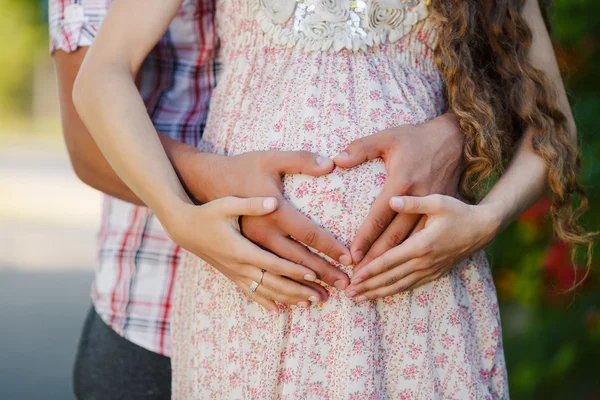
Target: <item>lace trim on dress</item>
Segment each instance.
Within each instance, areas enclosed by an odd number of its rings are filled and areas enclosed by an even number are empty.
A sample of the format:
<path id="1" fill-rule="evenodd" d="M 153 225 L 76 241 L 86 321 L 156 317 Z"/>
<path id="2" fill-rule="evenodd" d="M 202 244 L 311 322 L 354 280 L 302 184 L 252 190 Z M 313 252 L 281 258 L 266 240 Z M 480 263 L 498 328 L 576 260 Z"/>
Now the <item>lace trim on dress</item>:
<path id="1" fill-rule="evenodd" d="M 393 43 L 409 33 L 414 25 L 428 16 L 429 12 L 425 1 L 413 0 L 407 2 L 400 0 L 250 0 L 250 4 L 261 29 L 273 39 L 273 43 L 290 47 L 298 46 L 308 51 L 323 51 L 332 48 L 336 51 L 346 48 L 352 50 L 366 50 L 368 46 L 378 45 L 387 41 Z M 284 25 L 293 16 L 293 24 Z"/>

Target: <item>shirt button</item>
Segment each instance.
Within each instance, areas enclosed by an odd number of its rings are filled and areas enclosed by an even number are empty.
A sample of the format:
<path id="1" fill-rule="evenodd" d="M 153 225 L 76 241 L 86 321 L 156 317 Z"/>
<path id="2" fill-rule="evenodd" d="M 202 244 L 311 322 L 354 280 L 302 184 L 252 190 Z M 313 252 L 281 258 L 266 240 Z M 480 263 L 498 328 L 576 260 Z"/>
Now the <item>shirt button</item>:
<path id="1" fill-rule="evenodd" d="M 84 10 L 82 6 L 78 4 L 70 4 L 72 5 L 67 6 L 64 11 L 64 17 L 65 21 L 70 22 L 81 22 L 85 20 Z"/>

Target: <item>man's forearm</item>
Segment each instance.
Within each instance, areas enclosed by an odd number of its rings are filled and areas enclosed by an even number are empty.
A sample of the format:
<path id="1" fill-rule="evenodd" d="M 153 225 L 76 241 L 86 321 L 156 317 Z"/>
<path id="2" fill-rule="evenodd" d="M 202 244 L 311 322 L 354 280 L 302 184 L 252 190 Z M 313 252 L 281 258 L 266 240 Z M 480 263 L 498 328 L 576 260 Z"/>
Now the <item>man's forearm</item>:
<path id="1" fill-rule="evenodd" d="M 90 136 L 89 143 L 79 143 L 77 149 L 69 148 L 69 152 L 74 170 L 79 179 L 91 187 L 118 199 L 137 205 L 145 205 L 118 176 L 106 160 L 91 137 Z M 159 137 L 168 155 L 181 178 L 186 177 L 192 181 L 192 174 L 196 171 L 187 171 L 187 167 L 192 161 L 191 156 L 194 152 L 196 156 L 199 151 L 193 147 L 180 142 L 158 131 Z M 187 189 L 188 186 L 183 182 Z M 86 129 L 82 125 L 82 129 Z"/>
<path id="2" fill-rule="evenodd" d="M 64 138 L 74 171 L 79 178 L 86 184 L 96 189 L 112 196 L 131 203 L 142 205 L 141 201 L 122 181 L 116 174 L 107 162 L 76 111 L 72 101 L 72 92 L 75 79 L 88 49 L 84 47 L 72 53 L 68 53 L 58 50 L 53 55 L 53 59 L 57 76 L 58 90 Z"/>
<path id="3" fill-rule="evenodd" d="M 75 173 L 84 183 L 100 191 L 124 201 L 139 205 L 145 205 L 119 177 L 107 161 L 81 120 L 73 104 L 72 99 L 73 84 L 88 49 L 84 47 L 72 53 L 66 53 L 62 51 L 56 51 L 53 55 L 57 74 L 59 99 L 60 103 L 64 138 Z M 201 179 L 197 177 L 198 171 L 191 167 L 199 162 L 199 150 L 171 138 L 159 132 L 158 134 L 166 152 L 180 177 L 184 180 L 184 185 L 188 188 L 193 186 L 195 190 L 194 197 L 204 197 L 198 196 Z"/>
<path id="4" fill-rule="evenodd" d="M 94 142 L 85 145 L 85 151 L 81 147 L 76 150 L 72 149 L 72 145 L 68 145 L 72 165 L 75 172 L 79 179 L 87 185 L 93 188 L 111 196 L 130 203 L 138 205 L 144 205 L 142 201 L 127 187 L 110 166 Z"/>

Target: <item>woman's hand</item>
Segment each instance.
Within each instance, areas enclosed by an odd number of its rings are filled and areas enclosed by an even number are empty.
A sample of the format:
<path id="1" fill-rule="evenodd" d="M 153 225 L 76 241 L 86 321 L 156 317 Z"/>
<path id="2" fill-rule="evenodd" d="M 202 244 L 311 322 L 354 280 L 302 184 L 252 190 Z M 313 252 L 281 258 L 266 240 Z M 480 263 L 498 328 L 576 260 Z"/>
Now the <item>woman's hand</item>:
<path id="1" fill-rule="evenodd" d="M 277 312 L 278 308 L 274 301 L 291 305 L 307 306 L 312 302 L 320 302 L 327 300 L 327 291 L 320 285 L 312 282 L 316 277 L 310 269 L 279 258 L 255 245 L 241 235 L 238 221 L 241 215 L 265 215 L 277 210 L 277 200 L 271 197 L 242 199 L 234 197 L 225 197 L 200 206 L 188 204 L 179 205 L 170 217 L 165 218 L 165 229 L 171 238 L 185 249 L 200 257 L 230 279 L 249 297 L 269 310 Z M 263 280 L 254 293 L 249 290 L 252 281 L 260 282 L 261 268 L 266 270 Z"/>
<path id="2" fill-rule="evenodd" d="M 390 200 L 390 207 L 400 214 L 422 214 L 426 216 L 412 234 L 403 243 L 356 270 L 346 291 L 347 296 L 359 302 L 381 298 L 414 288 L 439 278 L 461 260 L 489 244 L 497 233 L 502 223 L 499 212 L 494 204 L 484 205 L 470 205 L 452 197 L 441 195 L 431 195 L 423 197 L 414 197 L 410 196 L 394 197 Z"/>
<path id="3" fill-rule="evenodd" d="M 276 198 L 245 198 L 225 197 L 200 206 L 189 204 L 178 205 L 170 217 L 165 218 L 165 229 L 171 238 L 185 249 L 203 259 L 230 279 L 249 297 L 269 310 L 277 312 L 278 308 L 274 301 L 292 305 L 307 306 L 312 302 L 320 302 L 327 300 L 327 291 L 320 285 L 312 282 L 316 277 L 310 269 L 279 258 L 255 245 L 241 235 L 238 221 L 241 215 L 250 215 L 257 216 L 270 214 L 276 210 L 278 204 Z M 261 277 L 261 268 L 266 269 L 262 282 L 253 294 L 248 290 L 253 280 L 259 282 Z"/>
<path id="4" fill-rule="evenodd" d="M 385 163 L 388 176 L 385 184 L 353 241 L 350 249 L 354 261 L 360 267 L 401 243 L 413 229 L 421 217 L 417 215 L 397 214 L 388 206 L 391 196 L 423 196 L 431 194 L 441 194 L 454 195 L 457 191 L 458 184 L 462 170 L 463 147 L 464 135 L 460 129 L 457 116 L 449 112 L 421 125 L 408 124 L 385 130 L 353 142 L 339 155 L 334 158 L 335 165 L 345 168 L 351 168 L 365 161 L 381 157 Z"/>

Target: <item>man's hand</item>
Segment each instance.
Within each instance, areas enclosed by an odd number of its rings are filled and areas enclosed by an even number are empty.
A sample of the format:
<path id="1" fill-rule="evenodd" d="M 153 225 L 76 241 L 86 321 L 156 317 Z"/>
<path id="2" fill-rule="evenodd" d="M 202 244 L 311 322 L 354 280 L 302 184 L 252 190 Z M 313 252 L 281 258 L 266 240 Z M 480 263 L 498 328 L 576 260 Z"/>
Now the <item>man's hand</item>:
<path id="1" fill-rule="evenodd" d="M 245 216 L 241 218 L 241 229 L 243 234 L 255 243 L 269 250 L 280 257 L 309 268 L 315 273 L 318 279 L 341 290 L 345 289 L 350 281 L 346 274 L 309 250 L 293 238 L 325 254 L 341 264 L 350 265 L 351 261 L 349 250 L 326 231 L 315 224 L 297 210 L 282 197 L 282 175 L 287 174 L 305 174 L 313 176 L 320 176 L 330 173 L 334 167 L 332 160 L 307 152 L 265 151 L 247 153 L 236 156 L 225 156 L 203 153 L 196 168 L 189 168 L 185 171 L 179 171 L 180 175 L 194 173 L 199 179 L 183 178 L 187 185 L 187 190 L 201 202 L 205 202 L 228 196 L 246 197 L 269 196 L 277 198 L 280 207 L 275 212 L 262 216 Z"/>
<path id="2" fill-rule="evenodd" d="M 356 166 L 366 161 L 380 157 L 384 160 L 388 176 L 382 191 L 374 203 L 369 214 L 359 230 L 351 246 L 351 255 L 356 264 L 355 272 L 369 262 L 402 242 L 410 233 L 422 216 L 405 214 L 398 215 L 389 206 L 390 197 L 405 195 L 422 196 L 432 194 L 443 194 L 453 196 L 457 193 L 458 184 L 462 171 L 463 137 L 458 125 L 458 119 L 454 114 L 448 113 L 421 125 L 405 125 L 395 128 L 387 129 L 376 134 L 354 141 L 340 154 L 333 159 L 338 167 L 349 168 Z"/>

